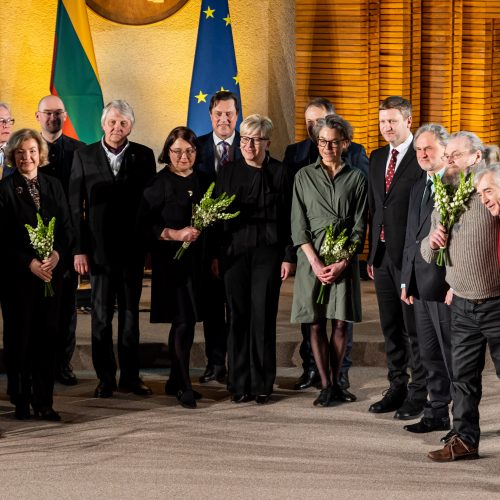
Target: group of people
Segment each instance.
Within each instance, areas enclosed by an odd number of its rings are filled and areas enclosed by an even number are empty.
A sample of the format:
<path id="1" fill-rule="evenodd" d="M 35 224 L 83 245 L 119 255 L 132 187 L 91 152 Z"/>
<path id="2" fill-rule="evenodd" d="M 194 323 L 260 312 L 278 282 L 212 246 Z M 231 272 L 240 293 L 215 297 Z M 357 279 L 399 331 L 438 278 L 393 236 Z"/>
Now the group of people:
<path id="1" fill-rule="evenodd" d="M 422 419 L 404 428 L 411 433 L 446 431 L 443 448 L 428 454 L 433 461 L 478 457 L 481 378 L 487 342 L 500 377 L 500 297 L 499 246 L 500 184 L 498 149 L 484 146 L 475 134 L 463 130 L 450 135 L 440 124 L 425 124 L 413 136 L 411 102 L 399 96 L 390 96 L 379 105 L 380 132 L 388 144 L 367 156 L 364 147 L 353 142 L 353 128 L 325 97 L 311 100 L 305 110 L 308 139 L 287 147 L 282 163 L 268 154 L 274 125 L 268 117 L 256 114 L 247 116 L 236 131 L 240 109 L 237 95 L 224 90 L 212 95 L 209 107 L 212 131 L 200 137 L 184 125 L 171 130 L 157 161 L 166 166 L 158 172 L 152 149 L 128 140 L 135 121 L 133 110 L 125 100 L 111 101 L 102 112 L 103 138 L 87 146 L 61 134 L 67 111 L 58 96 L 44 96 L 36 114 L 42 133 L 25 128 L 10 134 L 14 121 L 6 104 L 0 104 L 0 229 L 9 236 L 2 246 L 2 259 L 10 263 L 1 284 L 8 391 L 17 419 L 35 415 L 52 421 L 61 419 L 52 404 L 54 377 L 64 384 L 78 383 L 69 363 L 75 346 L 75 296 L 78 274 L 90 274 L 92 359 L 99 380 L 94 397 L 109 398 L 117 390 L 148 396 L 152 392 L 139 375 L 139 306 L 146 253 L 152 253 L 151 322 L 171 324 L 168 342 L 172 368 L 164 390 L 186 408 L 195 408 L 202 395 L 193 389 L 188 367 L 196 322 L 203 321 L 207 366 L 199 382 L 226 381 L 233 403 L 268 403 L 276 376 L 276 320 L 281 283 L 295 273 L 291 321 L 301 325 L 303 373 L 293 388 L 319 387 L 315 407 L 355 401 L 348 375 L 353 338 L 353 323 L 361 321 L 360 257 L 369 227 L 367 275 L 374 280 L 386 350 L 389 388 L 368 410 L 373 413 L 390 413 L 398 420 Z M 468 206 L 452 228 L 443 227 L 434 200 L 436 175 L 454 185 L 473 174 L 477 188 L 464 203 Z M 236 196 L 229 210 L 240 214 L 202 231 L 192 225 L 193 205 L 199 203 L 212 181 L 215 185 L 213 196 Z M 46 257 L 36 255 L 24 224 L 36 225 L 38 213 L 46 224 L 56 218 L 53 251 Z M 116 304 L 118 309 L 118 364 L 113 351 L 112 321 Z M 446 246 L 446 266 L 436 265 L 436 259 Z M 44 285 L 50 281 L 56 294 L 44 297 Z M 175 255 L 184 242 L 190 245 L 180 259 Z M 453 429 L 448 417 L 452 401 Z"/>

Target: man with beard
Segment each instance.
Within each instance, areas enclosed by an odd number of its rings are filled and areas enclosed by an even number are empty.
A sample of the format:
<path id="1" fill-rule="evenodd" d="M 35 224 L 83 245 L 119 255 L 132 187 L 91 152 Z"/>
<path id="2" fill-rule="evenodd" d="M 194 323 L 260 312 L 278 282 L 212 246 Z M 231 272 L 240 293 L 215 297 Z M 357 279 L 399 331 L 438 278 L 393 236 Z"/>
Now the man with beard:
<path id="1" fill-rule="evenodd" d="M 48 146 L 49 153 L 48 157 L 49 163 L 43 167 L 43 171 L 59 179 L 68 199 L 68 188 L 74 152 L 86 144 L 63 134 L 62 129 L 67 117 L 63 101 L 57 96 L 49 95 L 42 98 L 38 105 L 38 110 L 35 115 L 41 127 L 41 134 Z M 71 261 L 64 273 L 57 334 L 56 341 L 56 368 L 55 379 L 65 385 L 77 385 L 77 380 L 72 368 L 71 361 L 76 345 L 76 338 L 75 334 L 77 317 L 76 312 L 76 291 L 78 284 L 78 278 Z"/>

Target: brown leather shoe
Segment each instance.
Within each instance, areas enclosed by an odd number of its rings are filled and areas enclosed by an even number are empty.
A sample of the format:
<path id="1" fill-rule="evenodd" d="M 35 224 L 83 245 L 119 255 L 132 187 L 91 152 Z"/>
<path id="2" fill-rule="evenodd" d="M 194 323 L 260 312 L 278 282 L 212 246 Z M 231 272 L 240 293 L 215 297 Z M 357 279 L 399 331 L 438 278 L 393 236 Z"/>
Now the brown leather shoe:
<path id="1" fill-rule="evenodd" d="M 468 444 L 458 435 L 456 435 L 448 441 L 442 449 L 429 452 L 427 457 L 430 459 L 437 462 L 445 462 L 463 459 L 475 459 L 479 458 L 478 452 L 478 448 Z"/>

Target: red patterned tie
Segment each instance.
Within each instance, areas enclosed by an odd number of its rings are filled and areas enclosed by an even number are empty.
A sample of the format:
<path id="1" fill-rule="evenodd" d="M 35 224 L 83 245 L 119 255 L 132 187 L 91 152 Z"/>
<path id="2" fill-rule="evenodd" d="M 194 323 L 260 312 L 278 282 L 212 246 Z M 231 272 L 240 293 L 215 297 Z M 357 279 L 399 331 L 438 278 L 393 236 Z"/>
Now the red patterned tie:
<path id="1" fill-rule="evenodd" d="M 396 167 L 397 156 L 400 152 L 396 149 L 392 149 L 391 156 L 387 170 L 385 178 L 385 193 L 388 191 L 394 176 Z M 384 228 L 382 225 L 380 235 L 380 240 L 385 242 L 385 235 Z"/>

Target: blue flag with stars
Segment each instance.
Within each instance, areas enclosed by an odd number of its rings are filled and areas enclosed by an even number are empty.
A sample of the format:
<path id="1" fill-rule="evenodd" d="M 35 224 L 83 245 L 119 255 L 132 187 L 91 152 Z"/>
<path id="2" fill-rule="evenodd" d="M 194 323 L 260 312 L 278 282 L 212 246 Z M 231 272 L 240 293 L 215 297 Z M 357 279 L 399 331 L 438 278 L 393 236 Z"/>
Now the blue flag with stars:
<path id="1" fill-rule="evenodd" d="M 212 128 L 209 113 L 209 104 L 211 96 L 216 92 L 223 90 L 234 92 L 240 100 L 240 112 L 237 127 L 241 121 L 241 104 L 238 75 L 232 34 L 231 21 L 229 11 L 228 0 L 203 0 L 201 7 L 198 34 L 189 101 L 188 125 L 198 136 L 210 132 Z"/>

